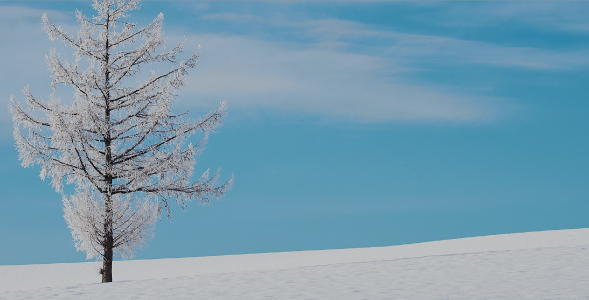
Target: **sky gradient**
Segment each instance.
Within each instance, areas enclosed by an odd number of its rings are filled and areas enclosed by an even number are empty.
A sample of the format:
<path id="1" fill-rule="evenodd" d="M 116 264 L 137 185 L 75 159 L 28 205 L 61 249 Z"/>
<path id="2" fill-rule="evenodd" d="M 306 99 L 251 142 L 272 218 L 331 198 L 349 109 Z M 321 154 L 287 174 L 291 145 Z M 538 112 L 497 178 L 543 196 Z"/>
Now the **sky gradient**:
<path id="1" fill-rule="evenodd" d="M 589 83 L 589 2 L 248 2 L 146 1 L 130 20 L 144 25 L 162 11 L 169 47 L 186 37 L 186 57 L 201 44 L 201 62 L 192 70 L 176 104 L 177 111 L 189 109 L 193 117 L 217 108 L 220 101 L 227 101 L 229 114 L 224 125 L 211 138 L 197 165 L 195 176 L 222 166 L 224 179 L 235 174 L 235 185 L 223 200 L 204 207 L 194 203 L 185 211 L 173 206 L 173 220 L 161 219 L 147 248 L 136 252 L 137 259 L 380 246 L 503 233 L 589 227 Z M 75 9 L 92 16 L 90 1 L 0 1 L 0 103 L 0 179 L 0 265 L 85 261 L 85 254 L 76 251 L 63 217 L 61 198 L 46 181 L 39 180 L 39 168 L 22 169 L 13 143 L 11 117 L 6 108 L 11 94 L 23 102 L 21 91 L 28 84 L 35 96 L 49 98 L 51 80 L 44 59 L 52 46 L 69 58 L 69 50 L 57 42 L 50 42 L 41 28 L 42 13 L 72 33 L 76 31 Z M 66 100 L 72 94 L 66 87 L 57 91 Z"/>

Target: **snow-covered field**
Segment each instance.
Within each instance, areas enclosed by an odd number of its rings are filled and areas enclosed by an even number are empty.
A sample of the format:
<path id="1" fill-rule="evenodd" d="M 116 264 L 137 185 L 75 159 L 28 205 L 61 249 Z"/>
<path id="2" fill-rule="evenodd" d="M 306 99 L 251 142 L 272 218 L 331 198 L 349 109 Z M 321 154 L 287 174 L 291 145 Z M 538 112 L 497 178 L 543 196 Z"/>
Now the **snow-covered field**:
<path id="1" fill-rule="evenodd" d="M 115 282 L 108 284 L 99 284 L 98 263 L 85 263 L 9 266 L 0 266 L 0 299 L 7 299 L 340 299 L 589 299 L 589 229 L 575 229 L 488 236 L 387 247 L 277 253 L 172 259 L 125 261 L 115 262 L 113 274 Z"/>

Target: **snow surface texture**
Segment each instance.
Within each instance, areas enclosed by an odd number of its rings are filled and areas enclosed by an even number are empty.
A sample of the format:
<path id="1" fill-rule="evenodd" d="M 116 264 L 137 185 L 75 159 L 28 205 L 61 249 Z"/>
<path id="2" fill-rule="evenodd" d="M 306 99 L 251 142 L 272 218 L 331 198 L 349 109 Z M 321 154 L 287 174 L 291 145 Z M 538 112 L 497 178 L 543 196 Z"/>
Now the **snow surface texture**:
<path id="1" fill-rule="evenodd" d="M 114 283 L 99 284 L 98 263 L 86 263 L 8 266 L 0 266 L 0 299 L 549 299 L 589 299 L 589 229 L 575 229 L 488 236 L 387 247 L 258 254 L 154 260 L 118 261 L 114 263 Z"/>

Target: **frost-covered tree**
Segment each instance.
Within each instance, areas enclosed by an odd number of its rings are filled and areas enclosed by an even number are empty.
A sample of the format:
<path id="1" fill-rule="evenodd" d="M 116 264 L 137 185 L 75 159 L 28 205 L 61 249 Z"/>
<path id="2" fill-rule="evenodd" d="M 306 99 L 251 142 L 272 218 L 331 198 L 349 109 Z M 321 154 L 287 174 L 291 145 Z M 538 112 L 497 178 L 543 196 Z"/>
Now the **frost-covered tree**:
<path id="1" fill-rule="evenodd" d="M 143 245 L 152 234 L 154 225 L 163 211 L 170 218 L 170 203 L 175 201 L 184 208 L 188 201 L 195 200 L 206 203 L 211 197 L 218 198 L 231 186 L 233 179 L 218 185 L 219 170 L 211 176 L 208 170 L 195 182 L 191 181 L 196 156 L 201 152 L 210 132 L 220 125 L 225 113 L 225 103 L 219 109 L 195 120 L 188 119 L 186 113 L 177 115 L 171 114 L 171 105 L 184 81 L 188 69 L 195 67 L 199 58 L 196 53 L 184 62 L 179 62 L 176 57 L 183 50 L 183 42 L 169 51 L 165 49 L 162 28 L 163 14 L 159 14 L 153 22 L 142 28 L 126 21 L 129 11 L 139 9 L 139 0 L 94 0 L 93 7 L 97 13 L 93 18 L 87 18 L 78 10 L 76 16 L 81 28 L 74 37 L 43 15 L 43 27 L 51 40 L 59 39 L 74 49 L 74 61 L 62 60 L 54 48 L 46 58 L 51 73 L 53 93 L 47 101 L 34 97 L 28 87 L 24 89 L 27 105 L 22 106 L 11 97 L 10 110 L 13 116 L 16 143 L 23 166 L 40 165 L 42 179 L 50 177 L 55 190 L 63 195 L 64 215 L 78 250 L 85 251 L 88 258 L 102 258 L 103 265 L 100 271 L 103 282 L 111 282 L 113 253 L 119 253 L 125 258 L 133 255 L 134 249 Z M 74 91 L 71 101 L 62 102 L 55 91 L 58 85 L 72 86 Z M 141 69 L 151 65 L 172 64 L 170 71 L 142 73 Z M 189 136 L 200 133 L 203 138 L 194 145 L 189 143 Z M 67 196 L 63 184 L 74 184 L 76 191 Z"/>

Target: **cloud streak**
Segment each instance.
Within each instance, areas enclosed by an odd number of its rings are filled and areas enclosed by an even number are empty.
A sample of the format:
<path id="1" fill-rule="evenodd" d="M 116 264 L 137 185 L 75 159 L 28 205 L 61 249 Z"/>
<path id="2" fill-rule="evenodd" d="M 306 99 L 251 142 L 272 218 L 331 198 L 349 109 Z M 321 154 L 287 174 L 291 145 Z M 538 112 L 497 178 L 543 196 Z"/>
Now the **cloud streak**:
<path id="1" fill-rule="evenodd" d="M 183 35 L 188 38 L 187 50 L 195 49 L 198 43 L 203 44 L 202 59 L 197 70 L 193 71 L 179 101 L 182 107 L 214 108 L 220 101 L 228 101 L 232 108 L 254 108 L 274 109 L 360 122 L 383 122 L 400 121 L 423 122 L 490 122 L 512 111 L 514 106 L 507 100 L 489 96 L 475 89 L 458 86 L 439 84 L 421 79 L 417 75 L 424 71 L 435 70 L 441 66 L 477 65 L 492 67 L 539 70 L 556 70 L 571 69 L 589 65 L 589 55 L 584 52 L 564 52 L 528 47 L 508 47 L 486 42 L 463 40 L 451 37 L 402 33 L 356 22 L 334 19 L 325 19 L 305 21 L 291 21 L 283 17 L 264 18 L 259 16 L 221 13 L 201 15 L 202 20 L 249 26 L 253 24 L 288 32 L 292 38 L 264 38 L 259 36 L 216 32 L 201 34 L 191 32 L 189 28 L 169 30 L 170 41 L 179 40 Z M 41 94 L 49 94 L 49 78 L 44 62 L 44 57 L 50 47 L 60 46 L 49 42 L 40 28 L 39 17 L 42 11 L 18 6 L 2 6 L 0 13 L 0 39 L 10 41 L 10 46 L 0 48 L 3 69 L 0 73 L 0 104 L 5 106 L 10 94 L 18 95 L 21 88 L 28 83 Z M 60 12 L 50 12 L 51 18 L 67 27 L 73 26 L 73 20 Z M 0 123 L 10 123 L 10 117 L 4 109 L 0 114 Z"/>
<path id="2" fill-rule="evenodd" d="M 488 42 L 474 41 L 442 36 L 419 34 L 409 34 L 401 32 L 387 30 L 352 21 L 333 19 L 328 19 L 305 21 L 290 21 L 283 19 L 267 19 L 250 15 L 241 15 L 233 13 L 218 13 L 201 16 L 203 19 L 220 20 L 227 22 L 248 23 L 261 23 L 269 27 L 278 27 L 287 28 L 301 38 L 312 39 L 314 44 L 332 44 L 338 51 L 347 52 L 357 51 L 380 57 L 388 57 L 406 65 L 421 65 L 425 63 L 448 64 L 478 64 L 507 67 L 535 69 L 570 69 L 583 65 L 589 65 L 589 51 L 564 52 L 528 47 L 515 47 L 503 46 Z"/>
<path id="3" fill-rule="evenodd" d="M 184 94 L 186 99 L 194 97 L 200 102 L 184 103 L 189 106 L 201 104 L 210 105 L 221 100 L 227 100 L 232 107 L 259 107 L 298 111 L 316 115 L 326 115 L 364 122 L 379 122 L 395 120 L 456 121 L 486 121 L 497 117 L 500 100 L 484 97 L 473 97 L 447 87 L 431 85 L 427 87 L 403 83 L 392 77 L 381 76 L 390 68 L 391 61 L 383 58 L 334 50 L 329 46 L 317 45 L 301 48 L 296 46 L 235 36 L 202 35 L 188 37 L 205 45 L 198 70 L 191 76 Z"/>

